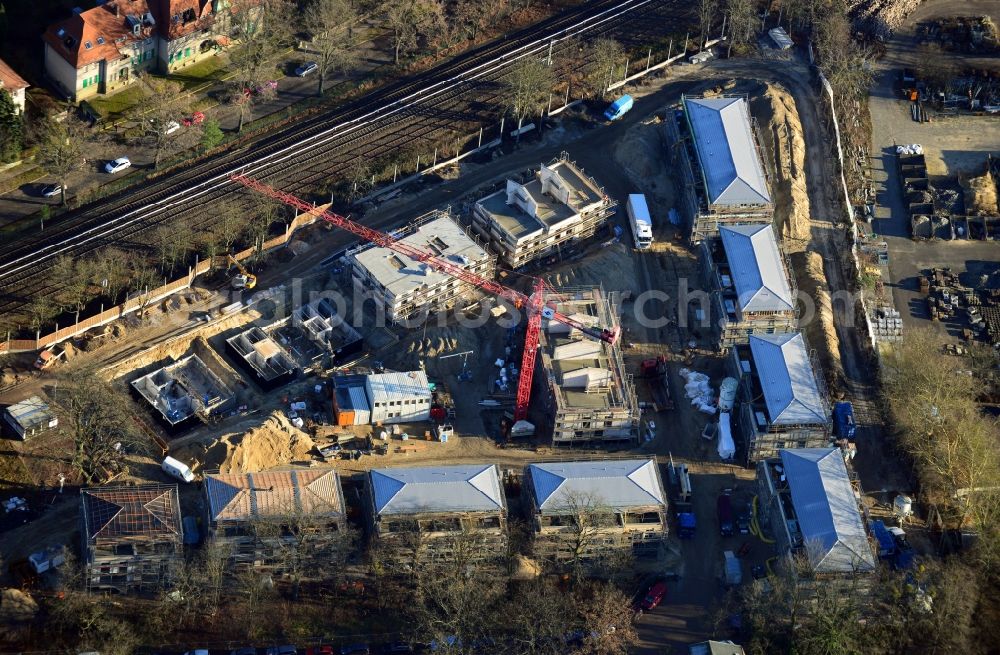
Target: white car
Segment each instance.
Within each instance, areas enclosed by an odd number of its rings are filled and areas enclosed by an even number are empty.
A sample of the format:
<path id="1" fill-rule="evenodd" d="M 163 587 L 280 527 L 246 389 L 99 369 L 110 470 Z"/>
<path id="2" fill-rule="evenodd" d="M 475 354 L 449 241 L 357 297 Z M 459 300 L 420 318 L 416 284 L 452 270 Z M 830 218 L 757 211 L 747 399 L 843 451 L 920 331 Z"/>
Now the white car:
<path id="1" fill-rule="evenodd" d="M 131 167 L 131 161 L 126 157 L 120 157 L 120 158 L 107 162 L 104 167 L 106 172 L 110 174 L 116 173 Z"/>
<path id="2" fill-rule="evenodd" d="M 171 120 L 172 121 L 167 122 L 163 129 L 162 133 L 165 135 L 169 135 L 177 131 L 181 127 L 179 123 Z M 151 120 L 149 121 L 152 123 L 155 121 Z"/>

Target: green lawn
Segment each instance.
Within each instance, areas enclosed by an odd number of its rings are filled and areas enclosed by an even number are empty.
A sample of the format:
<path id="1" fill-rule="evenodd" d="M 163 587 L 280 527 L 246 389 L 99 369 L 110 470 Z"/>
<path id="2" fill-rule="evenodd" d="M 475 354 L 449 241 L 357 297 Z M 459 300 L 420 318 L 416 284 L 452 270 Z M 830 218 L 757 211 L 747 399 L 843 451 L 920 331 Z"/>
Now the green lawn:
<path id="1" fill-rule="evenodd" d="M 168 79 L 179 82 L 183 85 L 184 90 L 189 90 L 209 81 L 220 80 L 225 73 L 228 62 L 228 57 L 217 55 L 178 70 L 169 75 Z"/>
<path id="2" fill-rule="evenodd" d="M 144 87 L 136 85 L 130 85 L 111 95 L 98 95 L 86 100 L 106 121 L 110 117 L 116 116 L 139 103 L 146 96 Z"/>

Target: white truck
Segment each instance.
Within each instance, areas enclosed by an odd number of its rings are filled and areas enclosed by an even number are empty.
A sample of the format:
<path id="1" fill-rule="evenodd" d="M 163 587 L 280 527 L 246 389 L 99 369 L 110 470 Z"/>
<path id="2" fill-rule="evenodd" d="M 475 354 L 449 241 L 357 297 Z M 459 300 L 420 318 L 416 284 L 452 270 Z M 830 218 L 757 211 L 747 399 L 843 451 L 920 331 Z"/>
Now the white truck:
<path id="1" fill-rule="evenodd" d="M 189 483 L 195 479 L 193 473 L 187 465 L 174 458 L 166 456 L 161 464 L 161 469 L 169 475 L 183 482 Z"/>
<path id="2" fill-rule="evenodd" d="M 650 216 L 645 197 L 643 194 L 629 194 L 626 209 L 633 234 L 635 247 L 641 250 L 648 249 L 651 245 L 653 241 L 652 221 Z"/>

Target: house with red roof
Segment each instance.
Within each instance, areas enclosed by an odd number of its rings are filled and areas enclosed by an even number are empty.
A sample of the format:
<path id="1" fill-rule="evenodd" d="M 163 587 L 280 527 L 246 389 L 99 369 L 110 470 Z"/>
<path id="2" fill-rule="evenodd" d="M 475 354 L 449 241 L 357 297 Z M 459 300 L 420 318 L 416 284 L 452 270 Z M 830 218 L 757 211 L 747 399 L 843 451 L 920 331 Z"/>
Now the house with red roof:
<path id="1" fill-rule="evenodd" d="M 25 108 L 25 91 L 30 85 L 22 78 L 7 64 L 2 60 L 0 60 L 0 87 L 8 92 L 12 97 L 14 104 L 18 107 L 20 112 L 23 113 Z"/>
<path id="2" fill-rule="evenodd" d="M 43 35 L 46 73 L 60 92 L 75 102 L 99 94 L 111 93 L 133 82 L 141 71 L 171 73 L 216 54 L 228 41 L 233 0 L 110 0 L 92 9 L 76 12 L 68 18 L 49 26 Z"/>

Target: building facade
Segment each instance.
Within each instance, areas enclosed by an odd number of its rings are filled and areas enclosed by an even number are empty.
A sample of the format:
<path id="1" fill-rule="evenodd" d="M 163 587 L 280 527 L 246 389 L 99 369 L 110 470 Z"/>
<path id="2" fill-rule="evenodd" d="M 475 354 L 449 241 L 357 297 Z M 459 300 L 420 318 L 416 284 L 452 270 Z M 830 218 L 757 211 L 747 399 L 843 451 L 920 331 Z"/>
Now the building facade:
<path id="1" fill-rule="evenodd" d="M 755 125 L 750 115 L 746 99 L 741 96 L 721 96 L 709 98 L 698 98 L 684 96 L 678 111 L 666 122 L 675 165 L 680 171 L 681 210 L 690 224 L 690 239 L 693 244 L 717 236 L 720 225 L 770 224 L 773 219 L 774 209 Z"/>
<path id="2" fill-rule="evenodd" d="M 529 464 L 525 469 L 523 487 L 528 492 L 530 517 L 534 539 L 533 551 L 536 557 L 548 560 L 562 561 L 600 560 L 624 553 L 655 554 L 668 535 L 667 501 L 655 458 L 625 460 L 604 460 Z"/>
<path id="3" fill-rule="evenodd" d="M 241 4 L 236 0 L 111 0 L 91 9 L 74 13 L 69 18 L 50 25 L 43 35 L 45 72 L 60 93 L 75 102 L 97 95 L 114 92 L 135 81 L 141 72 L 171 73 L 214 55 L 229 42 L 229 38 L 239 23 L 233 13 Z M 251 11 L 245 15 L 259 15 Z"/>
<path id="4" fill-rule="evenodd" d="M 14 104 L 22 115 L 25 110 L 25 94 L 26 90 L 30 85 L 22 78 L 4 61 L 0 59 L 0 88 L 6 91 L 10 94 Z"/>
<path id="5" fill-rule="evenodd" d="M 705 239 L 700 246 L 703 267 L 711 293 L 711 320 L 721 348 L 728 348 L 737 343 L 745 343 L 751 335 L 785 333 L 796 331 L 798 317 L 795 288 L 771 224 L 721 226 L 718 239 Z"/>
<path id="6" fill-rule="evenodd" d="M 747 344 L 738 344 L 731 349 L 730 364 L 731 375 L 740 381 L 738 393 L 735 433 L 739 435 L 748 463 L 776 456 L 780 450 L 796 448 L 820 448 L 829 446 L 831 439 L 831 414 L 827 398 L 814 371 L 813 363 L 801 333 L 750 336 Z"/>
<path id="7" fill-rule="evenodd" d="M 432 394 L 425 371 L 418 371 L 372 374 L 365 377 L 365 392 L 370 410 L 370 421 L 375 424 L 387 424 L 426 421 L 430 419 Z"/>
<path id="8" fill-rule="evenodd" d="M 497 465 L 474 465 L 373 469 L 366 476 L 369 527 L 372 539 L 381 546 L 395 551 L 399 556 L 417 561 L 436 561 L 491 560 L 504 555 L 507 545 L 507 506 Z"/>
<path id="9" fill-rule="evenodd" d="M 237 570 L 250 568 L 283 574 L 289 567 L 288 553 L 294 550 L 299 564 L 308 563 L 322 567 L 334 565 L 331 561 L 349 543 L 344 536 L 346 525 L 345 503 L 339 475 L 334 470 L 297 469 L 251 473 L 206 474 L 204 481 L 207 539 L 227 549 L 233 569 Z"/>
<path id="10" fill-rule="evenodd" d="M 578 166 L 564 155 L 548 165 L 543 165 L 530 181 L 523 183 L 507 179 L 506 188 L 477 201 L 472 210 L 472 229 L 498 254 L 501 263 L 511 269 L 519 269 L 533 261 L 559 252 L 593 235 L 613 214 L 615 203 L 606 196 L 602 188 Z"/>
<path id="11" fill-rule="evenodd" d="M 421 312 L 444 311 L 460 306 L 463 300 L 470 303 L 480 295 L 477 286 L 435 269 L 429 263 L 415 260 L 397 251 L 372 244 L 365 244 L 347 253 L 354 288 L 372 299 L 384 309 L 389 320 L 401 321 L 415 317 Z M 493 279 L 495 264 L 495 258 L 466 233 L 456 220 L 446 212 L 435 211 L 420 218 L 396 234 L 397 239 L 405 244 L 419 249 L 486 279 Z"/>
<path id="12" fill-rule="evenodd" d="M 610 344 L 554 321 L 543 321 L 534 379 L 534 410 L 531 416 L 541 434 L 549 433 L 555 446 L 630 442 L 637 439 L 640 412 L 631 375 L 626 372 L 619 343 Z M 596 328 L 616 330 L 618 326 L 616 311 L 602 289 L 566 290 L 546 297 L 547 303 L 563 314 Z"/>
<path id="13" fill-rule="evenodd" d="M 183 530 L 177 485 L 152 485 L 130 486 L 121 485 L 81 489 L 81 536 L 86 590 L 113 590 L 121 593 L 162 591 L 169 582 L 171 573 L 183 558 Z"/>

